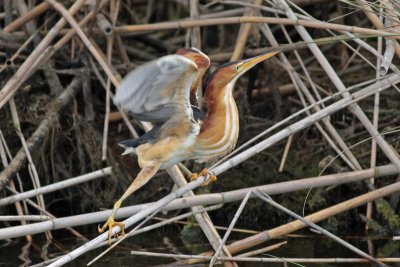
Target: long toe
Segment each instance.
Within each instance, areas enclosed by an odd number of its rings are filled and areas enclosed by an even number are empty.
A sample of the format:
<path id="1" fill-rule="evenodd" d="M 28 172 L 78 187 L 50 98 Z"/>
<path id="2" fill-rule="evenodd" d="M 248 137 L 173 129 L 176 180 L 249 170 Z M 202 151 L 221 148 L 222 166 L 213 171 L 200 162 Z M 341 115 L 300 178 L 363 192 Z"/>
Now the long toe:
<path id="1" fill-rule="evenodd" d="M 207 186 L 211 183 L 217 181 L 217 177 L 215 175 L 211 175 L 209 179 L 204 183 L 203 184 L 202 186 Z"/>
<path id="2" fill-rule="evenodd" d="M 209 169 L 205 168 L 200 172 L 200 176 L 206 176 L 208 174 L 208 170 Z"/>
<path id="3" fill-rule="evenodd" d="M 190 181 L 191 181 L 195 180 L 199 177 L 197 173 L 194 173 L 189 176 Z"/>
<path id="4" fill-rule="evenodd" d="M 105 224 L 100 228 L 99 226 L 98 229 L 99 233 L 102 233 L 106 231 L 108 227 L 108 241 L 109 245 L 111 245 L 112 231 L 113 227 L 115 226 L 119 226 L 121 230 L 121 236 L 125 236 L 124 225 L 122 222 L 116 222 L 115 223 L 114 218 L 109 218 Z M 115 238 L 118 239 L 118 233 L 115 233 Z"/>

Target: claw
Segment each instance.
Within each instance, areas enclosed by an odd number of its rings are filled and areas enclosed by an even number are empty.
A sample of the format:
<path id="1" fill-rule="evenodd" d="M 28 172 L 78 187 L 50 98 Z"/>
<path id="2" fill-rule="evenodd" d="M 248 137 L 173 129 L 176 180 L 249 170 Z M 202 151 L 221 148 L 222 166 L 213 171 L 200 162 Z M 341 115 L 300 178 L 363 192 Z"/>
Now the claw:
<path id="1" fill-rule="evenodd" d="M 124 224 L 121 222 L 115 222 L 113 217 L 110 217 L 106 222 L 101 229 L 98 225 L 98 229 L 99 233 L 103 233 L 108 227 L 108 242 L 110 246 L 111 244 L 112 230 L 114 226 L 119 226 L 121 230 L 121 236 L 123 237 L 125 234 L 124 228 Z M 115 233 L 114 236 L 117 240 L 118 238 L 118 233 Z"/>
<path id="2" fill-rule="evenodd" d="M 217 177 L 215 175 L 211 175 L 209 180 L 208 180 L 202 185 L 204 186 L 208 186 L 210 183 L 215 182 L 217 181 Z"/>
<path id="3" fill-rule="evenodd" d="M 198 173 L 192 173 L 189 177 L 190 181 L 196 180 L 199 176 Z"/>
<path id="4" fill-rule="evenodd" d="M 210 175 L 210 174 L 207 168 L 205 168 L 199 173 L 194 173 L 189 177 L 190 179 L 190 181 L 192 181 L 198 178 L 198 177 Z M 203 184 L 203 186 L 207 186 L 212 182 L 213 182 L 217 181 L 217 177 L 215 175 L 211 175 L 209 180 Z"/>

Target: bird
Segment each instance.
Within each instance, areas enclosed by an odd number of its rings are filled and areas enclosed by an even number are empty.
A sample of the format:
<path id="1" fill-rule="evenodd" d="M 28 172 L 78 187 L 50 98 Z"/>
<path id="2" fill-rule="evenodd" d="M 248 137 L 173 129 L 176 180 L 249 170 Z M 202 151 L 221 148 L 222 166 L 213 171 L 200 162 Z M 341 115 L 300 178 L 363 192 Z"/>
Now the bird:
<path id="1" fill-rule="evenodd" d="M 118 225 L 124 236 L 124 223 L 116 222 L 114 218 L 123 201 L 130 195 L 148 182 L 159 170 L 168 168 L 184 160 L 192 159 L 198 162 L 204 162 L 229 153 L 235 146 L 239 130 L 237 108 L 232 93 L 236 81 L 244 73 L 258 63 L 278 53 L 277 51 L 249 59 L 226 63 L 222 65 L 213 73 L 206 89 L 204 97 L 208 110 L 204 116 L 197 106 L 197 87 L 204 73 L 210 64 L 207 56 L 198 49 L 183 49 L 176 54 L 164 56 L 140 66 L 128 74 L 121 82 L 114 99 L 115 104 L 120 106 L 123 111 L 127 112 L 137 119 L 154 123 L 154 127 L 139 138 L 124 141 L 120 143 L 128 151 L 134 151 L 138 157 L 138 162 L 141 170 L 132 183 L 119 200 L 115 202 L 111 215 L 103 226 L 98 229 L 101 234 L 109 227 L 109 243 L 111 243 L 111 233 L 113 227 Z M 205 168 L 200 174 L 204 175 L 209 171 Z"/>

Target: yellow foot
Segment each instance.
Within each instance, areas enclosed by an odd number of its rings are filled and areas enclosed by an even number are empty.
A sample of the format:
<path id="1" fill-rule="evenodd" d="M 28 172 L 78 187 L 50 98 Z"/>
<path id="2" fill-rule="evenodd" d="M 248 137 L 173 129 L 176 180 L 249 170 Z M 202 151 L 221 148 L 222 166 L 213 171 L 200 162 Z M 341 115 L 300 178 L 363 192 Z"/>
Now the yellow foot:
<path id="1" fill-rule="evenodd" d="M 217 177 L 215 175 L 211 175 L 209 179 L 202 185 L 204 186 L 208 186 L 210 183 L 215 182 L 217 181 Z"/>
<path id="2" fill-rule="evenodd" d="M 124 225 L 122 222 L 115 222 L 113 217 L 110 217 L 103 226 L 102 228 L 98 227 L 98 229 L 99 233 L 103 233 L 108 227 L 108 242 L 110 246 L 111 244 L 112 230 L 114 226 L 119 226 L 121 230 L 121 236 L 125 236 Z M 117 240 L 118 239 L 118 235 L 116 232 L 114 236 Z"/>
<path id="3" fill-rule="evenodd" d="M 190 181 L 196 180 L 198 177 L 205 176 L 209 175 L 211 176 L 210 177 L 203 185 L 203 186 L 207 186 L 212 182 L 213 182 L 217 181 L 217 177 L 214 175 L 210 175 L 209 173 L 208 169 L 206 168 L 205 168 L 199 173 L 194 173 L 191 175 L 190 176 Z"/>

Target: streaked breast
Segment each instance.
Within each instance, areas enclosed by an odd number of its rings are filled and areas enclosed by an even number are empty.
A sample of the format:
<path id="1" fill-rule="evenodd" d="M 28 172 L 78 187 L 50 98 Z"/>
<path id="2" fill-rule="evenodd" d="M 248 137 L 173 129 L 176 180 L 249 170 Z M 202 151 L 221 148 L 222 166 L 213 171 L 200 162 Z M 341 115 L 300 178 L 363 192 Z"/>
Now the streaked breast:
<path id="1" fill-rule="evenodd" d="M 232 95 L 232 88 L 229 84 L 222 92 L 223 95 L 216 96 L 209 108 L 204 124 L 193 148 L 193 156 L 192 158 L 199 162 L 203 162 L 226 154 L 233 150 L 237 141 L 239 130 L 239 126 L 238 113 L 236 105 Z"/>

